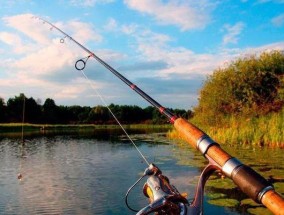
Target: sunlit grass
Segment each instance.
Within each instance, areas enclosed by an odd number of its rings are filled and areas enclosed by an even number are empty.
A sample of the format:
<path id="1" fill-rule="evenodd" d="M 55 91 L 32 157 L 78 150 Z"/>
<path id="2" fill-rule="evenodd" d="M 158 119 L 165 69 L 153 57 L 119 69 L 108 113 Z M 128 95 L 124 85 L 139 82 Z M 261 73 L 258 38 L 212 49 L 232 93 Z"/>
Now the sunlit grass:
<path id="1" fill-rule="evenodd" d="M 226 123 L 222 123 L 222 125 L 217 125 L 214 127 L 210 126 L 204 127 L 201 122 L 196 122 L 197 126 L 198 126 L 216 141 L 221 144 L 247 144 L 255 146 L 266 146 L 273 147 L 284 148 L 284 109 L 280 113 L 271 113 L 265 116 L 260 117 L 248 118 L 244 118 L 232 117 L 226 120 Z M 168 134 L 168 138 L 180 138 L 176 130 L 171 130 Z M 194 123 L 194 118 L 192 122 Z"/>

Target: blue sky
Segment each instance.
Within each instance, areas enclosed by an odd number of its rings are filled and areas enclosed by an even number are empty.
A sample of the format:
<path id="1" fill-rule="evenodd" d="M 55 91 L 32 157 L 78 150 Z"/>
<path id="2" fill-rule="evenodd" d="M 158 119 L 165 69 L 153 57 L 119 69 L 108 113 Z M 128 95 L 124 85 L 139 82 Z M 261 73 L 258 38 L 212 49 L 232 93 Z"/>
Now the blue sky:
<path id="1" fill-rule="evenodd" d="M 71 42 L 60 43 L 62 35 L 36 19 L 30 17 L 38 16 L 52 22 L 95 53 L 163 105 L 167 107 L 190 109 L 198 103 L 198 92 L 207 76 L 213 72 L 216 68 L 225 66 L 229 62 L 237 58 L 259 53 L 263 51 L 284 50 L 284 0 L 174 0 L 62 0 L 47 1 L 33 0 L 0 0 L 0 97 L 6 101 L 9 98 L 24 92 L 27 97 L 44 100 L 48 98 L 53 98 L 57 105 L 82 105 L 94 106 L 102 103 L 96 94 L 96 90 L 102 95 L 107 103 L 149 106 L 146 102 L 105 69 L 93 60 L 89 60 L 84 72 L 88 76 L 89 82 L 74 67 L 76 60 L 86 57 L 86 53 Z"/>

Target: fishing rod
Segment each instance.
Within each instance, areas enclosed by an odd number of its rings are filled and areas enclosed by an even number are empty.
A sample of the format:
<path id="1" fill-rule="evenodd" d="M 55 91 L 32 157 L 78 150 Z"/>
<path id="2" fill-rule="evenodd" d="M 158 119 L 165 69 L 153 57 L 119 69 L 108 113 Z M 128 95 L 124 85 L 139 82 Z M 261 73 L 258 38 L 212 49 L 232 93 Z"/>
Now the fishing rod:
<path id="1" fill-rule="evenodd" d="M 202 172 L 196 189 L 196 193 L 193 202 L 188 203 L 183 196 L 178 193 L 174 186 L 170 184 L 169 180 L 164 176 L 159 168 L 152 164 L 147 167 L 142 177 L 149 176 L 148 180 L 143 189 L 144 194 L 149 198 L 150 204 L 136 213 L 138 214 L 149 214 L 153 212 L 160 214 L 202 214 L 202 206 L 204 187 L 207 180 L 213 172 L 218 171 L 230 178 L 239 188 L 243 192 L 256 202 L 262 204 L 275 214 L 284 215 L 284 200 L 282 196 L 276 192 L 273 186 L 263 177 L 250 167 L 244 164 L 234 157 L 229 154 L 221 148 L 219 144 L 209 137 L 206 133 L 190 122 L 180 117 L 178 117 L 166 108 L 161 105 L 138 87 L 87 48 L 60 29 L 51 23 L 41 18 L 35 17 L 41 21 L 48 24 L 53 28 L 63 34 L 64 38 L 60 39 L 61 44 L 68 38 L 89 54 L 86 58 L 79 59 L 75 64 L 76 70 L 83 70 L 89 58 L 94 58 L 107 69 L 152 105 L 159 110 L 162 115 L 166 116 L 169 122 L 173 124 L 175 128 L 183 138 L 193 147 L 200 151 L 209 162 Z"/>

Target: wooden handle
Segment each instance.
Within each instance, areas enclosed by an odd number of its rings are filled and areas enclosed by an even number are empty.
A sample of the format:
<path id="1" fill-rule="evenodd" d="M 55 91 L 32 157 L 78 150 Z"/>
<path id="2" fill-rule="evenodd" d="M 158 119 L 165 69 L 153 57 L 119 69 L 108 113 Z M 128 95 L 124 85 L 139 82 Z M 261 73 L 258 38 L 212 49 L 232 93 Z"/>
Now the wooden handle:
<path id="1" fill-rule="evenodd" d="M 266 206 L 270 211 L 277 215 L 284 215 L 284 200 L 277 192 L 273 190 L 270 190 L 264 194 L 261 201 L 262 201 L 262 204 Z"/>
<path id="2" fill-rule="evenodd" d="M 177 120 L 176 118 L 174 125 L 177 130 L 183 139 L 185 140 L 195 148 L 197 148 L 197 144 L 200 139 L 207 134 L 201 130 L 191 123 L 186 120 L 182 118 L 178 118 Z M 215 162 L 221 166 L 223 166 L 226 161 L 231 158 L 231 156 L 217 145 L 212 145 L 208 150 L 206 154 L 212 158 Z"/>
<path id="3" fill-rule="evenodd" d="M 201 137 L 205 135 L 205 133 L 194 125 L 182 118 L 177 118 L 174 123 L 174 127 L 178 130 L 179 133 L 182 137 L 184 139 L 189 143 L 195 148 L 197 148 L 197 142 Z"/>
<path id="4" fill-rule="evenodd" d="M 199 150 L 205 155 L 206 155 L 219 165 L 222 170 L 227 176 L 231 178 L 238 187 L 251 198 L 257 202 L 259 201 L 274 213 L 278 215 L 284 215 L 284 200 L 275 190 L 270 190 L 265 193 L 260 200 L 259 194 L 265 189 L 271 187 L 269 182 L 256 172 L 254 170 L 238 161 L 225 151 L 217 144 L 206 135 L 206 133 L 201 130 L 191 123 L 184 119 L 180 118 L 175 120 L 174 125 L 177 130 L 183 139 L 187 141 L 191 145 L 195 148 Z M 200 146 L 201 145 L 205 146 L 205 150 Z M 228 167 L 230 168 L 228 172 Z"/>

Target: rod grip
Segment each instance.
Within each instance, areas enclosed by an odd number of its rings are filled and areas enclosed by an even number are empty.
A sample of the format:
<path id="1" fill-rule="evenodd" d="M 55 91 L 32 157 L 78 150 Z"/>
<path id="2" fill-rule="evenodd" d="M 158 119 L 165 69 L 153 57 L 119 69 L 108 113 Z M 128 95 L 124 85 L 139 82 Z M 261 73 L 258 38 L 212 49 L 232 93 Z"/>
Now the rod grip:
<path id="1" fill-rule="evenodd" d="M 193 124 L 182 118 L 175 119 L 174 126 L 184 140 L 188 142 L 193 147 L 199 150 L 198 145 L 199 141 L 204 137 L 208 137 L 207 134 Z M 212 144 L 206 149 L 207 150 L 201 151 L 204 155 L 205 153 L 217 163 L 221 166 L 223 166 L 227 160 L 228 160 L 232 157 L 231 156 L 216 144 Z"/>
<path id="2" fill-rule="evenodd" d="M 195 148 L 201 151 L 205 156 L 205 154 L 216 162 L 222 169 L 226 167 L 226 171 L 228 166 L 226 163 L 230 163 L 231 160 L 233 163 L 233 166 L 229 165 L 229 176 L 240 189 L 251 198 L 257 202 L 260 202 L 264 205 L 274 213 L 278 215 L 284 215 L 284 200 L 270 185 L 266 179 L 265 179 L 251 168 L 239 162 L 235 162 L 231 155 L 225 151 L 216 143 L 208 137 L 206 133 L 201 130 L 191 123 L 184 119 L 179 118 L 174 121 L 174 126 L 184 140 L 186 141 Z M 202 145 L 208 146 L 206 150 L 202 150 Z M 260 198 L 260 193 L 262 195 Z"/>
<path id="3" fill-rule="evenodd" d="M 197 148 L 197 143 L 200 138 L 205 135 L 205 133 L 194 125 L 186 120 L 182 118 L 175 119 L 174 126 L 182 137 L 184 139 L 189 143 L 195 148 Z"/>
<path id="4" fill-rule="evenodd" d="M 277 215 L 284 215 L 284 199 L 274 190 L 268 190 L 263 196 L 261 200 L 262 204 L 266 206 L 270 211 Z"/>
<path id="5" fill-rule="evenodd" d="M 259 174 L 247 165 L 240 165 L 240 166 L 234 169 L 231 177 L 235 184 L 245 193 L 252 199 L 256 202 L 260 203 L 260 195 L 262 191 L 268 188 L 273 189 L 273 188 L 269 182 Z"/>

